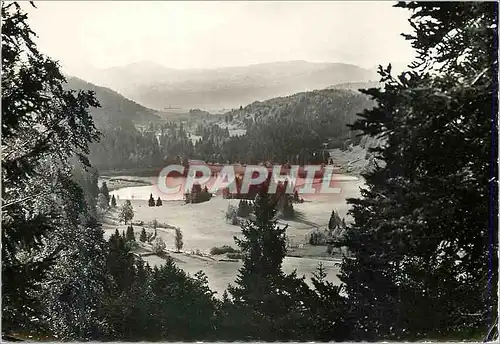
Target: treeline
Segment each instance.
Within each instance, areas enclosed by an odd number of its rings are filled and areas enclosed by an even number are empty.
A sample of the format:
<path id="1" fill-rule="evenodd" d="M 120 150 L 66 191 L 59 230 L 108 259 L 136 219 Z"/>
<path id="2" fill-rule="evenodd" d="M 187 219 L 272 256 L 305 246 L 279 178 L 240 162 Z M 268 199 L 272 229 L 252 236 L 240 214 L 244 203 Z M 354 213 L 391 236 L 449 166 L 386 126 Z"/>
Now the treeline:
<path id="1" fill-rule="evenodd" d="M 186 130 L 184 129 L 182 124 L 170 123 L 155 124 L 151 123 L 146 129 L 137 129 L 131 121 L 123 120 L 120 125 L 109 127 L 106 126 L 100 127 L 102 134 L 102 140 L 98 143 L 93 143 L 91 146 L 90 158 L 96 168 L 102 171 L 107 171 L 117 169 L 133 169 L 139 166 L 143 168 L 163 168 L 166 161 L 174 160 L 178 157 L 194 156 L 194 146 Z"/>
<path id="2" fill-rule="evenodd" d="M 341 148 L 347 140 L 354 144 L 358 143 L 360 139 L 355 132 L 349 130 L 347 124 L 354 122 L 357 113 L 373 106 L 373 101 L 364 95 L 346 90 L 322 90 L 297 94 L 289 97 L 272 99 L 264 102 L 257 102 L 233 112 L 227 116 L 246 126 L 246 134 L 231 137 L 228 128 L 222 128 L 215 124 L 198 124 L 194 130 L 195 138 L 185 129 L 182 123 L 151 123 L 144 129 L 136 128 L 131 120 L 125 117 L 113 120 L 113 125 L 104 124 L 101 117 L 99 121 L 99 129 L 104 133 L 100 143 L 91 145 L 91 160 L 100 171 L 135 168 L 139 166 L 146 168 L 162 168 L 166 163 L 186 159 L 197 159 L 209 162 L 226 163 L 243 163 L 254 164 L 265 161 L 296 164 L 319 163 L 326 161 L 323 151 L 325 142 L 328 148 Z"/>
<path id="3" fill-rule="evenodd" d="M 355 133 L 348 131 L 346 122 L 342 124 L 346 133 L 333 139 L 323 129 L 328 126 L 324 126 L 318 121 L 284 116 L 282 119 L 254 123 L 243 136 L 230 136 L 228 129 L 212 124 L 205 126 L 200 125 L 195 131 L 199 138 L 194 138 L 184 128 L 182 123 L 151 124 L 147 130 L 139 130 L 130 122 L 124 122 L 119 126 L 101 128 L 103 136 L 101 142 L 91 145 L 91 159 L 96 167 L 102 171 L 117 169 L 132 169 L 141 166 L 145 168 L 163 168 L 168 161 L 181 163 L 186 159 L 195 159 L 217 163 L 238 163 L 255 164 L 266 161 L 295 164 L 320 163 L 325 162 L 328 157 L 323 151 L 325 142 L 329 148 L 342 146 L 346 141 L 356 144 L 361 140 Z"/>
<path id="4" fill-rule="evenodd" d="M 379 70 L 386 88 L 365 91 L 377 101 L 378 107 L 365 111 L 353 127 L 368 135 L 387 137 L 387 145 L 371 150 L 383 163 L 365 175 L 367 184 L 360 199 L 351 200 L 354 223 L 346 227 L 344 236 L 332 245 L 347 246 L 351 255 L 342 261 L 339 287 L 327 282 L 320 266 L 311 288 L 296 273 L 285 274 L 281 268 L 286 251 L 286 230 L 275 222 L 276 205 L 263 187 L 253 206 L 255 219 L 242 224 L 242 237 L 236 240 L 244 263 L 235 282 L 219 300 L 213 296 L 202 273 L 190 277 L 167 258 L 163 267 L 152 268 L 133 255 L 126 237 L 114 234 L 107 243 L 93 213 L 97 186 L 95 173 L 88 167 L 89 144 L 100 138 L 88 110 L 99 105 L 92 92 L 73 92 L 63 89 L 64 79 L 56 63 L 38 52 L 25 15 L 16 2 L 2 3 L 2 329 L 3 333 L 63 340 L 314 340 L 318 341 L 351 340 L 478 339 L 497 316 L 498 260 L 494 252 L 498 251 L 497 222 L 497 154 L 490 155 L 493 136 L 497 134 L 496 119 L 497 98 L 495 93 L 497 61 L 495 38 L 497 3 L 404 3 L 397 6 L 413 10 L 412 23 L 416 31 L 412 40 L 423 66 L 413 66 L 408 74 L 393 77 L 389 68 Z M 439 74 L 428 67 L 441 65 Z"/>

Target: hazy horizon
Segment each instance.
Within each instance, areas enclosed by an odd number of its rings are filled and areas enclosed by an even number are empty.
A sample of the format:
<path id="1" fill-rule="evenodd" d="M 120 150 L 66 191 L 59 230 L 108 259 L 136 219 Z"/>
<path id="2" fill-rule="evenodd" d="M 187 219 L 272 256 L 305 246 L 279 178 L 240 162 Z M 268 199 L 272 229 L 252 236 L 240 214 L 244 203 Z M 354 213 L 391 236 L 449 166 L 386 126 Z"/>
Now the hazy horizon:
<path id="1" fill-rule="evenodd" d="M 370 69 L 380 64 L 407 64 L 412 60 L 413 53 L 409 43 L 399 33 L 412 31 L 407 21 L 409 15 L 407 11 L 392 7 L 396 2 L 344 2 L 340 1 L 308 2 L 157 2 L 153 1 L 143 2 L 132 1 L 120 2 L 103 1 L 99 2 L 79 1 L 45 1 L 36 3 L 36 10 L 25 2 L 24 6 L 28 11 L 30 25 L 39 37 L 36 42 L 42 52 L 59 61 L 66 73 L 81 77 L 90 71 L 139 63 L 147 62 L 178 70 L 235 67 L 277 62 L 298 61 L 351 64 Z"/>

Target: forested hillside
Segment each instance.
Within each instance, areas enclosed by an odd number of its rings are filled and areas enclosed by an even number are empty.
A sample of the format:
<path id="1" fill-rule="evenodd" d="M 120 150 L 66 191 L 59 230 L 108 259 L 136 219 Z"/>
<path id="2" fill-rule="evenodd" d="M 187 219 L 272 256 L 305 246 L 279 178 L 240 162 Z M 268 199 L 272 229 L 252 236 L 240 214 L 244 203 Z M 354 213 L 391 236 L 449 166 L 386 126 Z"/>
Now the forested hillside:
<path id="1" fill-rule="evenodd" d="M 92 114 L 103 135 L 100 144 L 91 144 L 91 159 L 95 166 L 102 171 L 118 169 L 151 168 L 159 168 L 163 166 L 166 158 L 173 159 L 177 156 L 200 159 L 208 161 L 257 163 L 262 161 L 289 162 L 294 163 L 321 162 L 323 158 L 321 151 L 324 147 L 323 143 L 328 143 L 327 148 L 340 148 L 348 140 L 355 144 L 360 141 L 347 125 L 356 121 L 356 114 L 374 104 L 367 96 L 348 90 L 320 90 L 271 99 L 263 102 L 255 102 L 239 110 L 234 110 L 221 116 L 227 121 L 246 129 L 246 135 L 230 137 L 229 133 L 213 124 L 201 124 L 191 133 L 180 123 L 159 121 L 152 111 L 122 97 L 113 91 L 78 80 L 72 79 L 69 86 L 94 89 L 101 102 L 102 108 L 92 110 Z M 194 141 L 190 139 L 192 133 L 201 137 Z M 146 122 L 150 117 L 154 121 Z"/>
<path id="2" fill-rule="evenodd" d="M 116 168 L 134 168 L 139 165 L 144 167 L 159 166 L 163 157 L 159 154 L 158 141 L 155 134 L 152 130 L 142 130 L 138 128 L 163 122 L 156 112 L 126 98 L 120 94 L 108 88 L 95 85 L 75 77 L 67 77 L 67 83 L 63 84 L 66 89 L 93 91 L 101 106 L 90 109 L 90 113 L 101 133 L 101 142 L 90 144 L 90 158 L 95 167 L 103 171 Z"/>
<path id="3" fill-rule="evenodd" d="M 230 138 L 223 148 L 223 155 L 234 161 L 255 161 L 267 160 L 279 162 L 306 163 L 317 159 L 313 155 L 324 148 L 323 143 L 327 143 L 326 148 L 340 148 L 349 138 L 354 143 L 358 143 L 360 139 L 355 133 L 350 131 L 347 125 L 353 123 L 357 118 L 357 114 L 373 106 L 374 102 L 364 95 L 348 90 L 319 90 L 315 91 L 299 93 L 291 96 L 275 98 L 262 102 L 255 102 L 241 109 L 232 111 L 226 114 L 228 121 L 242 125 L 246 130 L 246 135 Z"/>
<path id="4" fill-rule="evenodd" d="M 68 77 L 65 86 L 66 89 L 81 90 L 89 90 L 95 92 L 96 98 L 99 100 L 101 107 L 92 109 L 91 113 L 98 126 L 113 126 L 119 124 L 123 121 L 131 121 L 135 123 L 141 123 L 153 121 L 160 121 L 160 117 L 157 115 L 155 110 L 149 109 L 125 97 L 113 90 L 105 87 L 98 86 L 75 77 Z"/>

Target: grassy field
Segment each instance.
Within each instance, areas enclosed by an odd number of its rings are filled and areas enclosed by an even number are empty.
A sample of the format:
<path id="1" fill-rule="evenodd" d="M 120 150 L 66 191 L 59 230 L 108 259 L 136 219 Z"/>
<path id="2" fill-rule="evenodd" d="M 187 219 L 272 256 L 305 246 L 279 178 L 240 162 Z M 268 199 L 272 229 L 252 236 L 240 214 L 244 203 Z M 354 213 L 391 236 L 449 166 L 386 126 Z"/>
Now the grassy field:
<path id="1" fill-rule="evenodd" d="M 149 207 L 146 199 L 135 199 L 131 200 L 134 210 L 134 228 L 137 238 L 143 227 L 149 232 L 153 231 L 149 224 L 155 219 L 161 224 L 167 225 L 157 229 L 157 234 L 164 239 L 168 250 L 174 250 L 174 241 L 175 231 L 171 226 L 182 228 L 184 240 L 183 253 L 170 253 L 176 260 L 179 267 L 192 274 L 200 270 L 207 274 L 211 288 L 221 294 L 229 283 L 233 283 L 242 262 L 219 261 L 224 256 L 215 256 L 211 259 L 189 253 L 197 251 L 208 254 L 211 248 L 217 246 L 229 245 L 235 248 L 234 237 L 241 235 L 240 227 L 231 225 L 225 221 L 225 213 L 229 204 L 237 205 L 238 200 L 228 200 L 218 196 L 208 202 L 197 204 L 186 204 L 182 201 L 164 201 L 162 207 Z M 341 195 L 311 195 L 305 197 L 305 202 L 294 206 L 301 215 L 300 220 L 294 221 L 278 221 L 283 225 L 288 224 L 287 235 L 294 245 L 304 245 L 299 248 L 289 250 L 291 257 L 286 257 L 283 264 L 284 272 L 291 272 L 296 268 L 299 275 L 304 275 L 309 279 L 321 260 L 329 274 L 328 279 L 335 283 L 339 283 L 336 274 L 338 273 L 337 260 L 327 257 L 325 246 L 313 246 L 305 245 L 307 234 L 316 227 L 323 228 L 328 222 L 332 209 L 337 210 L 341 217 L 346 215 L 349 206 L 345 203 L 345 198 L 359 195 L 358 188 L 362 183 L 350 181 L 343 184 Z M 111 210 L 104 221 L 104 227 L 106 235 L 110 235 L 118 228 L 120 232 L 126 230 L 126 225 L 117 223 L 117 210 Z M 163 258 L 152 255 L 143 258 L 152 265 L 163 264 Z M 134 178 L 119 178 L 121 183 L 134 183 Z M 118 206 L 122 205 L 125 200 L 121 197 L 118 201 Z M 146 181 L 142 179 L 138 179 L 141 183 Z"/>

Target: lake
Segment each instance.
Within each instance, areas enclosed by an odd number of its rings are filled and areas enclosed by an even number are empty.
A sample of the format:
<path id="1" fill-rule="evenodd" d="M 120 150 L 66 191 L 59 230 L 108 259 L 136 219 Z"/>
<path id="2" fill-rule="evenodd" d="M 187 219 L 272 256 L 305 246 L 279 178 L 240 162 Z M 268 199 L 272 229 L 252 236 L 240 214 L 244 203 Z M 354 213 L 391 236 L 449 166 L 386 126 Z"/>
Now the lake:
<path id="1" fill-rule="evenodd" d="M 334 174 L 330 187 L 339 189 L 339 194 L 299 194 L 299 197 L 306 199 L 304 200 L 321 199 L 330 200 L 335 203 L 344 202 L 346 198 L 359 196 L 359 187 L 365 183 L 357 177 L 346 175 Z M 133 186 L 116 189 L 111 192 L 118 200 L 148 200 L 151 194 L 156 200 L 159 196 L 163 200 L 170 201 L 183 199 L 183 192 L 179 192 L 172 194 L 163 193 L 159 188 L 157 183 L 152 185 Z M 170 187 L 181 186 L 183 178 L 169 178 L 167 180 L 167 185 Z M 313 183 L 313 187 L 319 189 L 321 183 L 317 180 Z M 215 176 L 206 184 L 212 185 L 215 180 Z M 303 187 L 303 182 L 299 181 L 297 187 Z M 120 178 L 134 178 L 125 176 Z M 155 180 L 156 179 L 152 177 L 151 181 Z"/>

